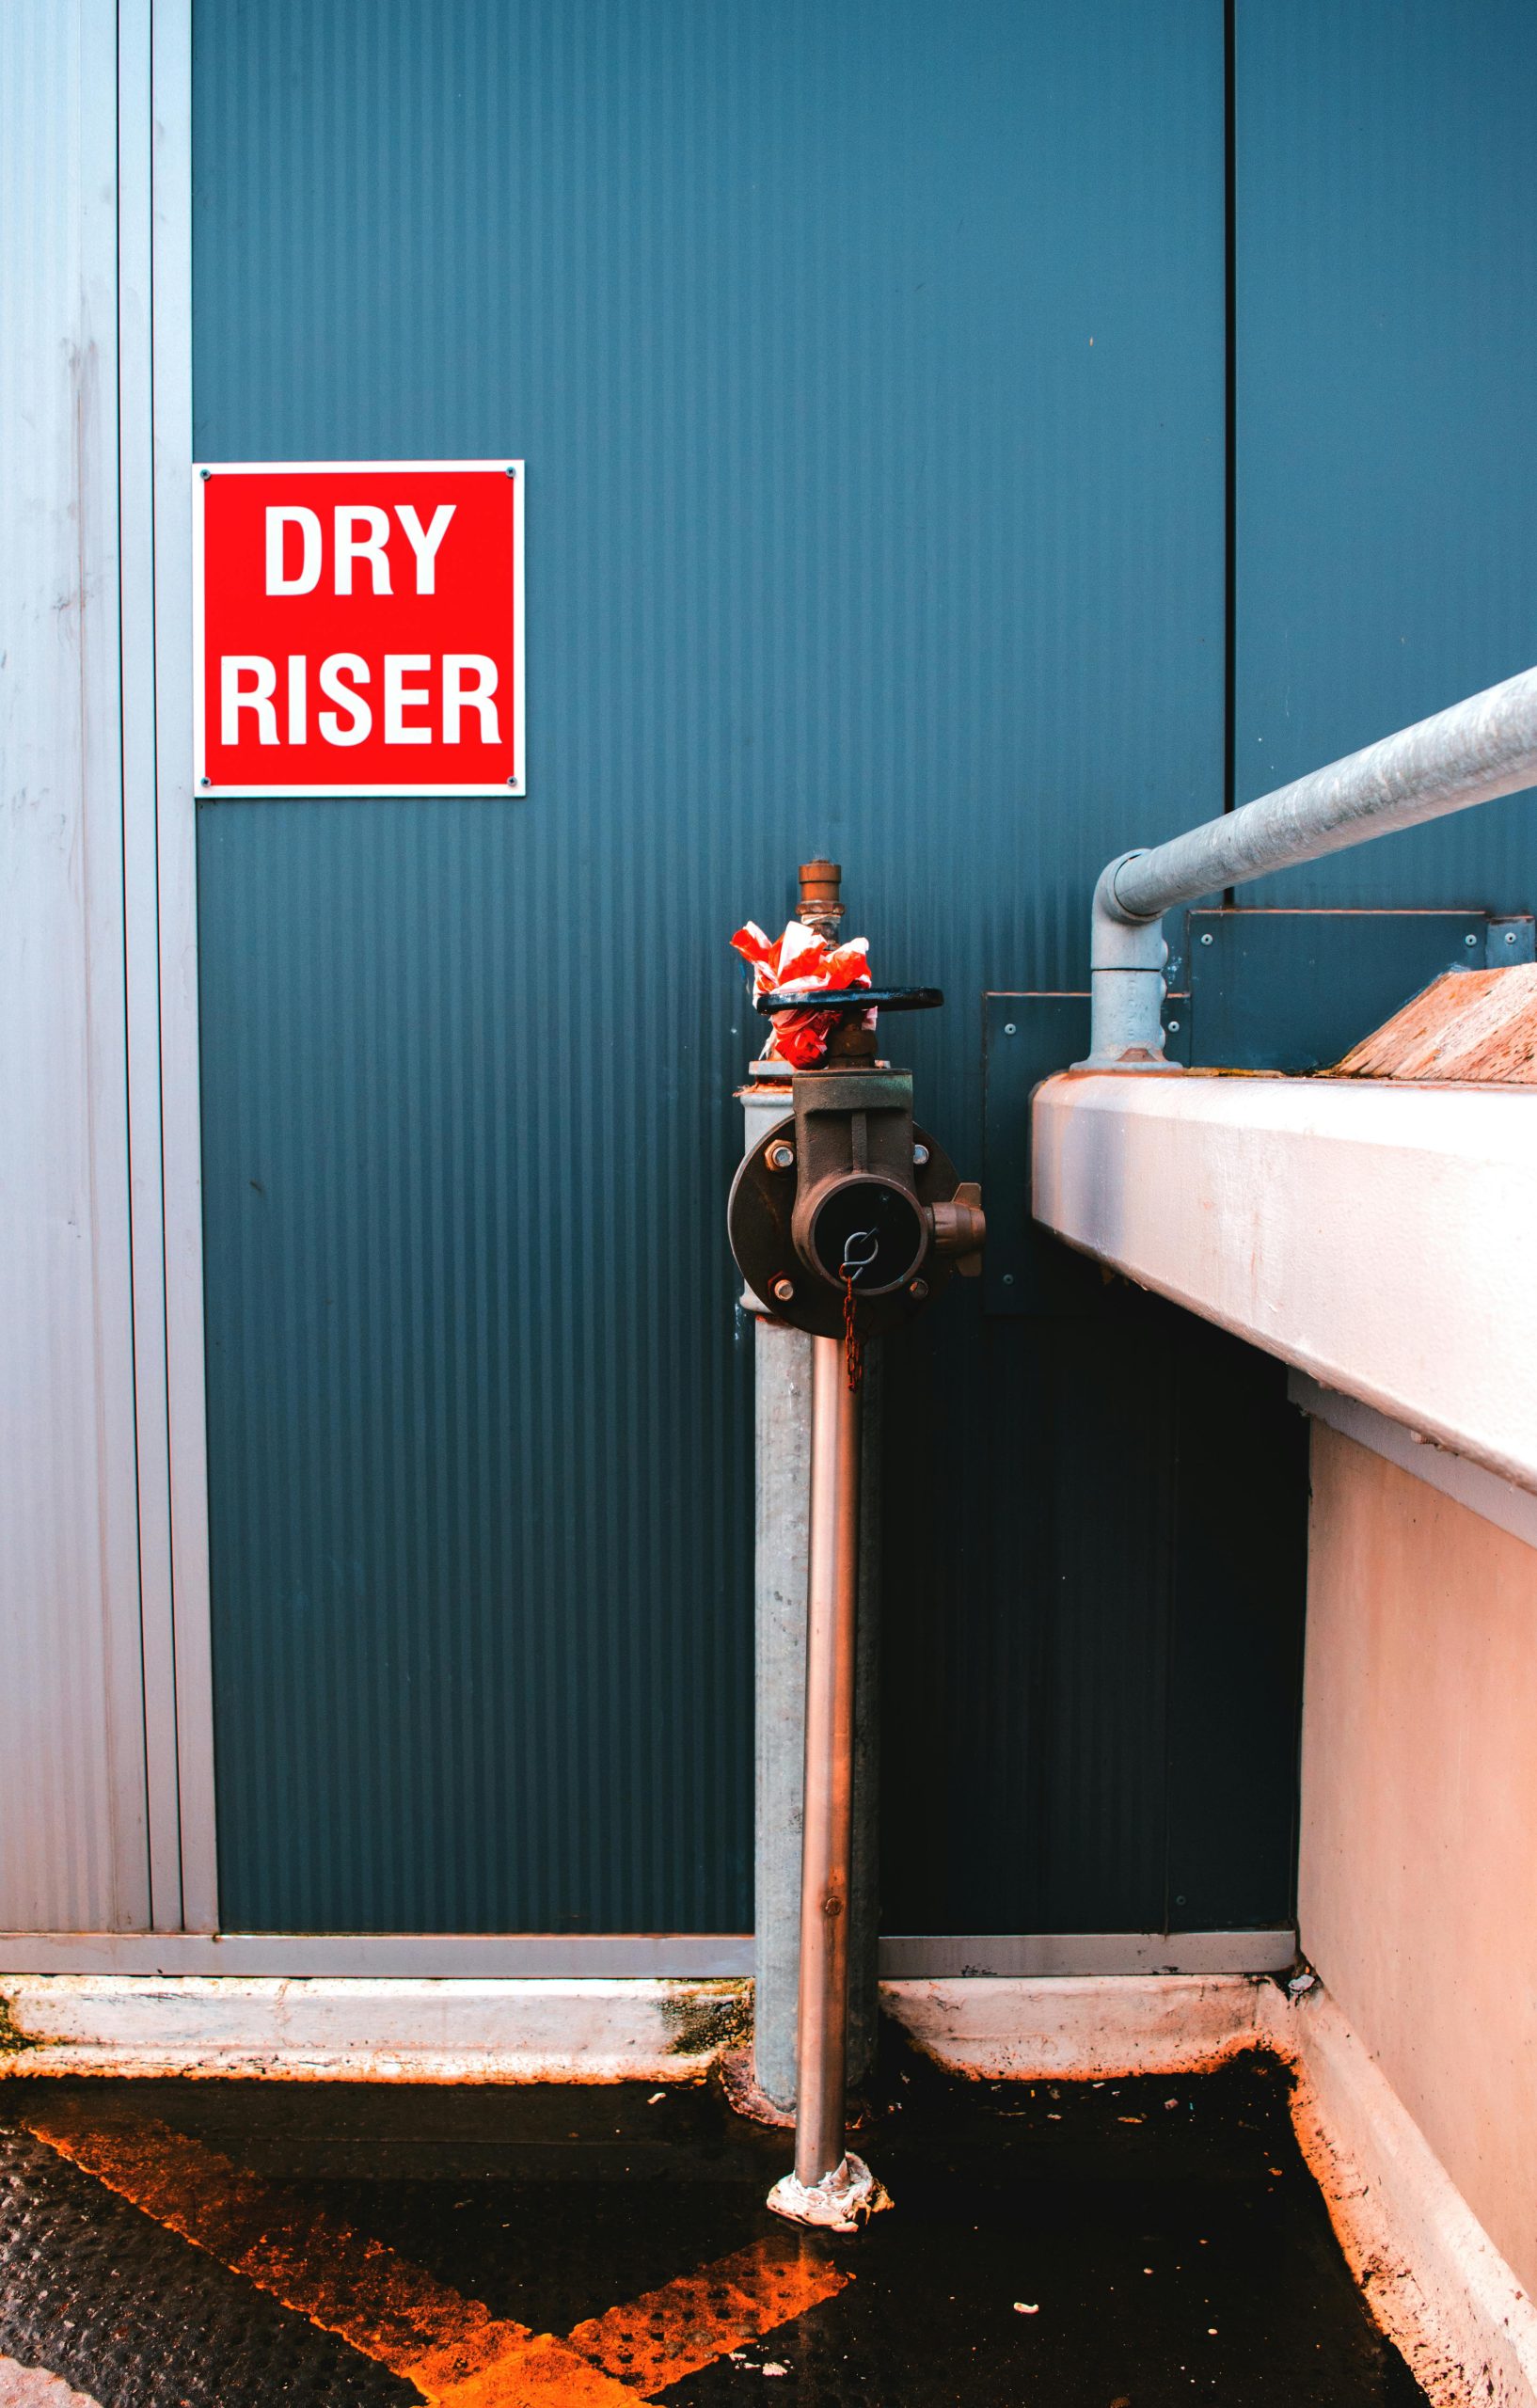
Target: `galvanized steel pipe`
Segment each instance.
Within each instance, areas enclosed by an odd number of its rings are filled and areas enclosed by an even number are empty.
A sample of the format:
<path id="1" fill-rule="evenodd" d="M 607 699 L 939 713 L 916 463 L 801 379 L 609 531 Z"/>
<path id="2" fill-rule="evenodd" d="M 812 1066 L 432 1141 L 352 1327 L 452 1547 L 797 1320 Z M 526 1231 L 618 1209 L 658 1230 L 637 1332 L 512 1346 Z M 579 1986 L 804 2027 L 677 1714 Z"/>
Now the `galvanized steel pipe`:
<path id="1" fill-rule="evenodd" d="M 753 1319 L 755 1421 L 754 1636 L 755 1735 L 753 2018 L 752 2080 L 766 2099 L 780 2110 L 795 2108 L 800 1946 L 810 1436 L 814 1339 L 772 1315 L 748 1289 L 739 1301 Z M 854 1740 L 854 1815 L 848 2022 L 848 2079 L 857 2084 L 874 2062 L 877 2027 L 877 1908 L 881 1358 L 879 1347 L 867 1354 L 862 1389 L 861 1536 Z M 743 1089 L 747 1152 L 789 1111 L 789 1088 L 784 1065 L 759 1063 Z"/>
<path id="2" fill-rule="evenodd" d="M 1093 1044 L 1086 1067 L 1165 1070 L 1162 1025 L 1164 948 L 1156 926 L 1164 912 L 1228 886 L 1299 864 L 1537 784 L 1537 668 L 1532 668 L 1269 794 L 1154 848 L 1128 853 L 1107 866 L 1095 890 L 1092 934 Z"/>
<path id="3" fill-rule="evenodd" d="M 1537 668 L 1533 668 L 1124 863 L 1114 881 L 1114 906 L 1130 921 L 1146 921 L 1216 890 L 1346 848 L 1378 835 L 1442 816 L 1537 783 Z"/>

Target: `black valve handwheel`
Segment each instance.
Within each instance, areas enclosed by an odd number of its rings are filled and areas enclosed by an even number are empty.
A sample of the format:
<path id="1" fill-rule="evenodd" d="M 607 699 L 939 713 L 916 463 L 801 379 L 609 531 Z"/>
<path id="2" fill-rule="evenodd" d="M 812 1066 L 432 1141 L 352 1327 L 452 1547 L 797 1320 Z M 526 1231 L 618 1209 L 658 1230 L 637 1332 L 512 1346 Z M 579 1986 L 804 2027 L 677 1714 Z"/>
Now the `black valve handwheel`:
<path id="1" fill-rule="evenodd" d="M 888 1010 L 921 1010 L 943 1006 L 944 999 L 943 990 L 933 988 L 859 988 L 832 990 L 814 990 L 802 992 L 775 991 L 753 999 L 756 1011 L 766 1014 L 790 1010 L 809 1010 L 847 1014 L 874 1007 Z"/>

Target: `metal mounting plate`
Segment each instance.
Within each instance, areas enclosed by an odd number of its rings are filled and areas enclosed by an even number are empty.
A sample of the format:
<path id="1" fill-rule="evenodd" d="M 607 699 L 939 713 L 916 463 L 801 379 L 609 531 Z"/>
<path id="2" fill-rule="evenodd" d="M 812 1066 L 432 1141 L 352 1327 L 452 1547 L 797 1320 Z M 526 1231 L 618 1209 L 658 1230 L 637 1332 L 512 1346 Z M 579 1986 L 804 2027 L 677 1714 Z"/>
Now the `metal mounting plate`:
<path id="1" fill-rule="evenodd" d="M 1304 911 L 1241 908 L 1192 911 L 1186 915 L 1185 975 L 1178 982 L 1190 988 L 1193 1060 L 1197 1066 L 1304 1073 L 1329 1067 L 1444 971 L 1500 966 L 1532 958 L 1532 920 L 1493 922 L 1485 911 Z"/>

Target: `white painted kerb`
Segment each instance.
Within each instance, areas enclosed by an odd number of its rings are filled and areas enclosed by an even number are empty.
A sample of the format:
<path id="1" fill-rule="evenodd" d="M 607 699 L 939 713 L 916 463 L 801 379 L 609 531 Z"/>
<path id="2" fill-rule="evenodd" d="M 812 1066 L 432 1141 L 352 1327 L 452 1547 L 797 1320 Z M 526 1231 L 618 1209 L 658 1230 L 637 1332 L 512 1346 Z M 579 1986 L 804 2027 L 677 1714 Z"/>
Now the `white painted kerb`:
<path id="1" fill-rule="evenodd" d="M 1529 1258 L 1537 1217 L 1537 1090 L 1196 1075 L 1159 1079 L 1072 1073 L 1045 1081 L 1033 1101 L 1034 1212 L 1051 1231 L 1132 1277 L 1525 1488 L 1537 1491 L 1537 1286 Z"/>
<path id="2" fill-rule="evenodd" d="M 229 1976 L 162 1978 L 92 1974 L 13 1977 L 4 1980 L 6 2048 L 0 2069 L 11 2077 L 67 2074 L 277 2077 L 291 2079 L 540 2082 L 697 2081 L 721 2052 L 741 2036 L 749 2017 L 745 1982 L 597 1979 L 294 1979 Z"/>

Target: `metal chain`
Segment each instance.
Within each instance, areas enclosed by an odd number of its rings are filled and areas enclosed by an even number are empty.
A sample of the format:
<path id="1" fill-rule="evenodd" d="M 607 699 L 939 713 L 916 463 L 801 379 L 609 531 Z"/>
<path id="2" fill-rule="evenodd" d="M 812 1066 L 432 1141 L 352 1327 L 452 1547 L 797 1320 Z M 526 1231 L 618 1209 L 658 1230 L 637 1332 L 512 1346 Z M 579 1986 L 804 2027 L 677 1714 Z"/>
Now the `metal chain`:
<path id="1" fill-rule="evenodd" d="M 844 1290 L 844 1324 L 847 1382 L 850 1393 L 858 1392 L 864 1377 L 863 1342 L 857 1334 L 854 1280 L 875 1260 L 879 1251 L 879 1238 L 875 1229 L 851 1231 L 846 1238 L 841 1268 Z"/>
<path id="2" fill-rule="evenodd" d="M 847 1383 L 849 1393 L 857 1393 L 864 1378 L 864 1347 L 856 1330 L 856 1311 L 853 1282 L 854 1274 L 846 1264 L 844 1270 L 844 1306 L 843 1309 Z"/>

